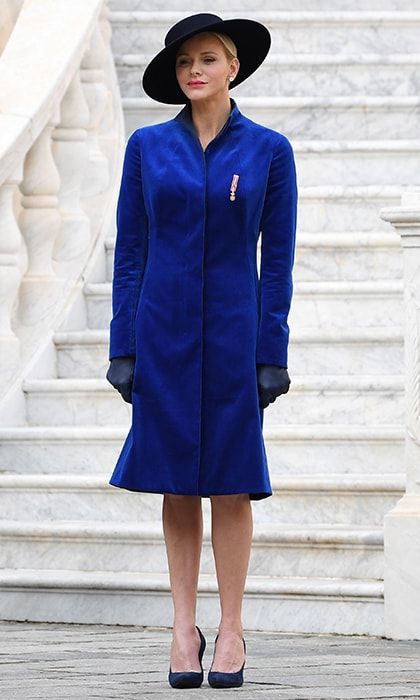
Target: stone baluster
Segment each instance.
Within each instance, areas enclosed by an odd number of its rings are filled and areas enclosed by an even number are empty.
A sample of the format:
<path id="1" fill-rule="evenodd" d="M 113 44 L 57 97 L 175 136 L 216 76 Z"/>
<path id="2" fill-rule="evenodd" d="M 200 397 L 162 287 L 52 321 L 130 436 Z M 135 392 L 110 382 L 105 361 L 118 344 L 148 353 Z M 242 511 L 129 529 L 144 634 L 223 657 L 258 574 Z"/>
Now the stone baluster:
<path id="1" fill-rule="evenodd" d="M 0 187 L 0 353 L 1 357 L 0 370 L 0 388 L 4 390 L 7 381 L 11 378 L 19 365 L 20 353 L 20 342 L 13 329 L 12 322 L 19 286 L 21 281 L 22 273 L 19 268 L 18 258 L 22 243 L 22 236 L 15 217 L 13 201 L 17 185 L 22 178 L 22 164 Z"/>
<path id="2" fill-rule="evenodd" d="M 84 55 L 81 65 L 81 74 L 82 84 L 90 112 L 90 118 L 88 128 L 88 142 L 89 156 L 83 184 L 83 192 L 86 197 L 97 195 L 105 191 L 109 183 L 109 167 L 108 160 L 100 145 L 98 138 L 101 122 L 107 107 L 109 90 L 106 84 L 104 69 L 107 57 L 107 48 L 98 22 L 92 34 L 90 45 Z"/>
<path id="3" fill-rule="evenodd" d="M 22 194 L 22 211 L 19 217 L 19 225 L 27 247 L 28 259 L 28 266 L 20 287 L 20 320 L 23 325 L 35 326 L 50 311 L 62 282 L 57 276 L 53 263 L 53 252 L 55 241 L 60 231 L 61 219 L 58 204 L 58 195 L 60 184 L 59 174 L 52 153 L 52 146 L 51 134 L 59 119 L 56 112 L 34 143 L 25 158 L 23 180 L 20 186 Z"/>
<path id="4" fill-rule="evenodd" d="M 385 596 L 385 636 L 395 639 L 420 639 L 420 186 L 408 188 L 402 197 L 401 207 L 383 208 L 380 213 L 382 219 L 391 223 L 400 235 L 403 250 L 405 327 L 405 385 L 406 407 L 405 451 L 406 493 L 384 517 L 385 570 L 384 574 Z"/>
<path id="5" fill-rule="evenodd" d="M 112 90 L 112 86 L 110 82 L 110 72 L 109 68 L 104 73 L 104 77 L 108 88 L 107 93 L 107 100 L 103 116 L 101 122 L 101 131 L 109 139 L 112 132 L 112 127 L 114 123 L 114 110 Z M 106 50 L 107 61 L 113 65 L 114 60 L 112 55 L 111 44 L 112 29 L 110 19 L 109 21 L 110 10 L 106 3 L 104 3 L 99 18 L 99 27 Z M 103 151 L 108 144 L 108 141 L 101 138 Z M 111 151 L 113 147 L 112 138 L 111 140 Z M 114 65 L 111 70 L 115 70 Z"/>
<path id="6" fill-rule="evenodd" d="M 59 124 L 54 130 L 52 136 L 53 140 L 52 151 L 60 175 L 59 206 L 62 220 L 60 232 L 55 241 L 53 259 L 62 262 L 71 261 L 80 256 L 90 244 L 90 220 L 85 211 L 81 208 L 82 186 L 88 157 L 87 138 L 87 128 L 89 124 L 89 110 L 81 83 L 79 70 L 77 71 L 66 92 L 60 106 L 61 119 Z"/>

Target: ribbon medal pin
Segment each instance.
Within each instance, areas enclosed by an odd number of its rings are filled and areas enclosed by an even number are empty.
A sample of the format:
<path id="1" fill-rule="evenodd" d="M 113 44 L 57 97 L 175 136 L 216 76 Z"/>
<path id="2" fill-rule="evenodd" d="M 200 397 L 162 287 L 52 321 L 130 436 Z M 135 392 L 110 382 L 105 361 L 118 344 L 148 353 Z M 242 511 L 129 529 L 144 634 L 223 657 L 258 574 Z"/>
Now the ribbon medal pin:
<path id="1" fill-rule="evenodd" d="M 238 184 L 239 176 L 238 174 L 234 174 L 232 180 L 230 187 L 230 201 L 235 201 L 237 185 Z"/>

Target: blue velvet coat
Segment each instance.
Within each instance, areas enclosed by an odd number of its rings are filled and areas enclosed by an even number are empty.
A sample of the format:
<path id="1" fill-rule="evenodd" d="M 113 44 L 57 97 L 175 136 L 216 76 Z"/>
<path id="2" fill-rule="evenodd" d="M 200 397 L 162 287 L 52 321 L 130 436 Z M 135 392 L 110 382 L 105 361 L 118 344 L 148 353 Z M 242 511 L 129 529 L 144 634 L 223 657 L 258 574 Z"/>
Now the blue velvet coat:
<path id="1" fill-rule="evenodd" d="M 190 102 L 173 119 L 136 129 L 127 141 L 117 212 L 117 232 L 114 263 L 109 359 L 119 356 L 135 357 L 132 399 L 132 423 L 109 483 L 115 486 L 134 491 L 206 496 L 224 494 L 249 493 L 251 499 L 262 499 L 272 494 L 262 430 L 264 409 L 259 408 L 256 363 L 287 367 L 289 331 L 287 320 L 292 297 L 297 203 L 297 186 L 293 149 L 286 136 L 245 117 L 231 97 L 231 113 L 225 125 L 203 151 L 192 122 Z M 261 269 L 258 277 L 256 251 L 261 231 Z M 239 175 L 233 200 L 230 193 L 233 176 Z"/>

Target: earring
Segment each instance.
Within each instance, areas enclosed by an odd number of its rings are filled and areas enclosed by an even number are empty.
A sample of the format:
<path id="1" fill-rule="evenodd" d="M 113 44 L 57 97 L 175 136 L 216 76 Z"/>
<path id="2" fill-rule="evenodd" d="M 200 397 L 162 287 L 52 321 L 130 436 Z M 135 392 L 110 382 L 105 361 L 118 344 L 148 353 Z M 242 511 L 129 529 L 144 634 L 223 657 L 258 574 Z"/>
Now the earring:
<path id="1" fill-rule="evenodd" d="M 229 76 L 229 80 L 230 82 L 234 80 L 234 76 Z"/>

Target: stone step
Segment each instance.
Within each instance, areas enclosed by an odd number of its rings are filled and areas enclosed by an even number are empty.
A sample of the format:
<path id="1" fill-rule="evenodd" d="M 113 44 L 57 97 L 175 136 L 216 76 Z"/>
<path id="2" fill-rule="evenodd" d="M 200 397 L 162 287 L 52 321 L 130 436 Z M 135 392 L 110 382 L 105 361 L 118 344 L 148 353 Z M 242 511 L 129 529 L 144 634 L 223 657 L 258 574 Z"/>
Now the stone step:
<path id="1" fill-rule="evenodd" d="M 338 96 L 365 95 L 418 95 L 420 87 L 419 69 L 420 53 L 395 53 L 386 55 L 378 53 L 274 53 L 270 50 L 265 60 L 255 73 L 231 91 L 234 100 L 249 96 L 263 96 L 268 94 L 290 96 L 314 95 L 327 97 L 333 94 Z M 138 53 L 114 55 L 122 97 L 146 97 L 142 85 L 142 77 L 145 67 L 153 57 L 153 54 Z"/>
<path id="2" fill-rule="evenodd" d="M 315 375 L 295 376 L 291 377 L 291 384 L 288 394 L 277 398 L 265 415 L 265 426 L 269 428 L 277 425 L 298 424 L 367 424 L 394 423 L 402 425 L 404 421 L 405 407 L 404 378 L 397 375 L 325 375 L 319 376 Z"/>
<path id="3" fill-rule="evenodd" d="M 405 139 L 416 139 L 418 135 L 418 126 L 420 111 L 420 96 L 332 96 L 285 96 L 243 97 L 237 100 L 238 107 L 243 114 L 252 120 L 283 133 L 292 141 L 296 139 L 323 139 L 327 133 L 330 139 L 352 139 L 356 133 L 359 139 L 397 139 L 403 134 Z M 143 125 L 159 123 L 173 118 L 181 109 L 181 105 L 174 106 L 161 104 L 149 98 L 126 97 L 122 100 L 127 135 Z"/>
<path id="4" fill-rule="evenodd" d="M 299 182 L 301 186 L 327 185 L 339 182 L 342 186 L 375 185 L 392 185 L 396 182 L 403 183 L 415 182 L 418 175 L 418 166 L 420 159 L 420 140 L 412 139 L 374 140 L 339 140 L 295 140 L 293 145 Z"/>
<path id="5" fill-rule="evenodd" d="M 303 328 L 322 328 L 326 326 L 332 326 L 337 329 L 346 328 L 369 328 L 373 326 L 394 328 L 403 317 L 403 280 L 347 281 L 297 281 L 294 285 L 294 292 L 289 317 L 290 326 L 296 329 Z"/>
<path id="6" fill-rule="evenodd" d="M 295 10 L 285 11 L 271 9 L 257 11 L 247 10 L 246 17 L 262 22 L 268 27 L 272 38 L 271 50 L 275 53 L 337 53 L 337 46 L 342 53 L 355 53 L 369 50 L 384 54 L 399 52 L 403 45 L 405 52 L 418 53 L 419 49 L 418 42 L 420 19 L 420 11 L 338 11 L 333 9 L 313 11 Z M 110 16 L 113 31 L 112 38 L 113 53 L 155 53 L 163 48 L 164 36 L 171 26 L 185 16 L 184 12 L 174 11 L 136 11 L 132 12 L 114 11 Z M 243 8 L 235 11 L 229 10 L 229 18 L 244 17 Z"/>
<path id="7" fill-rule="evenodd" d="M 396 185 L 361 185 L 353 186 L 331 185 L 322 185 L 311 187 L 299 187 L 298 228 L 308 233 L 317 232 L 369 232 L 377 231 L 392 232 L 391 225 L 380 218 L 379 213 L 382 207 L 399 206 L 404 186 Z"/>
<path id="8" fill-rule="evenodd" d="M 339 328 L 331 327 L 329 319 L 323 328 L 308 328 L 297 330 L 291 324 L 288 365 L 291 375 L 298 374 L 370 374 L 374 375 L 389 374 L 400 374 L 404 372 L 403 341 L 403 328 L 396 325 L 392 327 L 377 326 L 355 328 L 343 326 Z"/>
<path id="9" fill-rule="evenodd" d="M 366 0 L 334 0 L 333 4 L 330 0 L 276 0 L 275 6 L 278 10 L 331 11 L 332 4 L 337 11 L 353 10 L 361 10 L 366 11 Z M 212 4 L 212 12 L 220 15 L 225 19 L 229 18 L 231 10 L 243 13 L 255 10 L 255 0 L 230 0 L 228 15 L 225 0 L 215 0 Z M 369 10 L 420 10 L 419 0 L 369 0 Z M 172 0 L 171 7 L 173 11 L 178 11 L 187 17 L 189 13 L 202 12 L 207 12 L 209 7 L 207 0 L 194 0 L 193 4 L 187 0 Z M 144 0 L 109 0 L 108 5 L 112 11 L 134 11 L 144 9 L 145 4 Z M 153 10 L 158 11 L 167 10 L 168 5 L 167 0 L 153 0 Z M 260 10 L 273 10 L 273 0 L 260 0 L 258 6 Z"/>
<path id="10" fill-rule="evenodd" d="M 325 473 L 355 474 L 400 473 L 404 462 L 404 428 L 398 425 L 380 426 L 374 424 L 370 426 L 340 424 L 332 425 L 300 425 L 263 428 L 268 461 L 272 475 L 286 476 L 315 474 L 321 470 Z"/>
<path id="11" fill-rule="evenodd" d="M 87 378 L 99 377 L 104 378 L 109 365 L 109 329 L 99 330 L 84 329 L 79 331 L 59 331 L 54 334 L 54 341 L 57 351 L 57 369 L 58 377 Z"/>
<path id="12" fill-rule="evenodd" d="M 294 270 L 294 278 L 298 280 L 310 281 L 321 280 L 329 281 L 338 280 L 358 281 L 384 279 L 390 280 L 402 278 L 402 249 L 399 236 L 388 233 L 369 233 L 365 232 L 345 233 L 341 232 L 331 233 L 304 233 L 298 231 Z M 111 261 L 111 276 L 107 279 L 112 279 L 113 270 Z"/>
<path id="13" fill-rule="evenodd" d="M 110 476 L 128 431 L 127 426 L 87 426 L 21 426 L 17 427 L 0 427 L 0 471 L 8 473 L 21 472 L 29 474 L 38 473 L 46 473 L 59 474 L 65 472 L 81 474 L 88 472 L 103 472 L 108 470 Z"/>
<path id="14" fill-rule="evenodd" d="M 289 317 L 291 326 L 296 329 L 308 327 L 322 327 L 333 324 L 335 328 L 348 327 L 394 327 L 397 319 L 401 319 L 403 314 L 403 280 L 325 281 L 321 280 L 309 281 L 295 280 L 294 291 Z M 111 301 L 112 285 L 109 281 L 101 283 L 85 283 L 84 287 L 87 309 L 88 326 L 92 329 L 108 329 L 111 318 Z M 363 315 L 359 312 L 363 307 Z"/>
<path id="15" fill-rule="evenodd" d="M 83 287 L 86 302 L 87 316 L 87 324 L 90 329 L 108 329 L 112 315 L 111 300 L 112 286 L 111 282 L 93 283 L 86 282 Z"/>
<path id="16" fill-rule="evenodd" d="M 382 526 L 384 514 L 389 511 L 404 492 L 405 474 L 382 473 L 372 474 L 366 473 L 361 474 L 321 473 L 293 475 L 275 474 L 271 477 L 273 496 L 266 499 L 261 508 L 259 503 L 254 504 L 254 518 L 257 523 L 283 523 L 287 525 L 318 524 Z M 156 520 L 160 519 L 162 495 L 153 493 L 131 492 L 111 486 L 107 474 L 0 474 L 0 498 L 2 519 L 29 521 L 58 520 L 90 520 L 118 523 Z M 204 510 L 209 518 L 209 498 L 203 498 Z"/>
<path id="17" fill-rule="evenodd" d="M 397 425 L 311 425 L 287 425 L 274 428 L 263 428 L 268 458 L 272 475 L 289 475 L 325 473 L 352 473 L 363 474 L 367 472 L 378 474 L 387 473 L 400 473 L 404 457 L 404 429 Z M 4 427 L 0 427 L 0 472 L 7 474 L 21 473 L 30 474 L 38 473 L 55 474 L 70 472 L 74 474 L 101 473 L 107 472 L 110 476 L 127 433 L 127 426 L 108 426 L 104 427 L 90 426 L 34 426 Z"/>
<path id="18" fill-rule="evenodd" d="M 120 395 L 105 378 L 59 378 L 57 379 L 30 379 L 24 380 L 22 387 L 26 395 L 26 413 L 28 425 L 49 426 L 72 425 L 77 426 L 96 425 L 100 426 L 111 425 L 126 425 L 131 421 L 132 407 L 122 399 Z"/>
<path id="19" fill-rule="evenodd" d="M 0 605 L 3 620 L 42 621 L 75 623 L 167 626 L 173 615 L 168 574 L 127 572 L 75 572 L 70 570 L 4 569 L 0 573 Z M 383 581 L 368 578 L 356 579 L 336 577 L 294 577 L 248 576 L 246 584 L 243 609 L 244 628 L 251 629 L 325 633 L 325 620 L 328 619 L 328 632 L 335 633 L 379 635 L 384 634 L 383 611 Z M 214 575 L 201 574 L 198 587 L 200 618 L 202 626 L 217 627 L 219 620 L 218 591 Z"/>
<path id="20" fill-rule="evenodd" d="M 294 279 L 306 281 L 324 280 L 322 281 L 345 280 L 352 281 L 385 279 L 389 280 L 402 278 L 402 250 L 399 236 L 391 232 L 351 232 L 308 233 L 298 230 L 294 269 Z M 115 238 L 107 238 L 105 244 L 107 263 L 107 274 L 106 281 L 112 282 L 114 260 Z M 258 265 L 259 264 L 261 236 L 257 248 Z"/>
<path id="21" fill-rule="evenodd" d="M 292 374 L 374 374 L 379 376 L 383 373 L 390 374 L 402 374 L 404 365 L 403 358 L 403 332 L 402 327 L 331 328 L 329 319 L 327 327 L 321 328 L 291 329 L 288 366 Z M 61 331 L 53 334 L 57 351 L 57 370 L 59 378 L 82 378 L 105 377 L 109 364 L 109 330 Z"/>
<path id="22" fill-rule="evenodd" d="M 404 379 L 396 375 L 349 375 L 294 376 L 287 396 L 279 397 L 266 413 L 265 427 L 295 423 L 332 424 L 336 423 L 361 424 L 379 421 L 386 424 L 395 423 L 402 424 L 404 420 Z M 29 425 L 126 425 L 131 419 L 131 405 L 122 400 L 119 394 L 106 379 L 88 379 L 60 378 L 56 379 L 26 379 L 23 383 L 26 400 L 27 421 Z"/>
<path id="23" fill-rule="evenodd" d="M 310 476 L 304 474 L 287 476 L 276 474 L 272 476 L 273 497 L 268 498 L 265 505 L 258 514 L 259 522 L 294 524 L 336 524 L 374 526 L 382 526 L 384 515 L 392 509 L 405 492 L 405 474 L 328 474 L 316 473 Z"/>
<path id="24" fill-rule="evenodd" d="M 151 521 L 116 523 L 80 520 L 45 520 L 29 521 L 2 519 L 0 523 L 0 567 L 21 569 L 36 568 L 51 570 L 66 568 L 78 571 L 151 572 L 159 573 L 168 567 L 162 524 L 159 520 Z M 253 544 L 248 575 L 317 577 L 322 576 L 379 579 L 383 577 L 383 527 L 312 525 L 261 524 L 253 522 Z M 215 574 L 215 568 L 210 537 L 210 526 L 205 520 L 200 571 L 205 574 Z"/>

